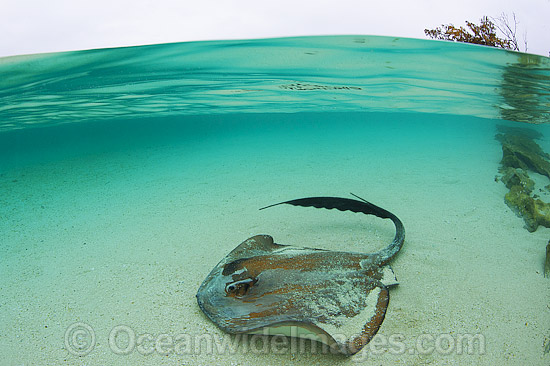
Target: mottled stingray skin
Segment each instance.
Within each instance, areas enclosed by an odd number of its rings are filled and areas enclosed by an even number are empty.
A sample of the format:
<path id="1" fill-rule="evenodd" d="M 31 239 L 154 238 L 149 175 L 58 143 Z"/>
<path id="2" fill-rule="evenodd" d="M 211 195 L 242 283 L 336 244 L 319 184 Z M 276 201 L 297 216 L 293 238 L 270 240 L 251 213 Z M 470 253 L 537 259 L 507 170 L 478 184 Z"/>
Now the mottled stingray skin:
<path id="1" fill-rule="evenodd" d="M 205 314 L 223 330 L 229 333 L 259 333 L 267 329 L 281 329 L 294 326 L 314 333 L 325 343 L 337 348 L 342 353 L 351 355 L 362 349 L 375 335 L 384 319 L 389 300 L 388 286 L 397 284 L 393 271 L 387 264 L 400 249 L 404 241 L 405 231 L 402 223 L 395 215 L 366 201 L 334 197 L 311 197 L 278 203 L 291 205 L 342 210 L 375 215 L 381 218 L 392 220 L 396 228 L 396 234 L 391 244 L 383 250 L 369 254 L 308 248 L 277 244 L 270 235 L 258 235 L 244 241 L 219 262 L 203 282 L 197 293 L 198 304 Z"/>

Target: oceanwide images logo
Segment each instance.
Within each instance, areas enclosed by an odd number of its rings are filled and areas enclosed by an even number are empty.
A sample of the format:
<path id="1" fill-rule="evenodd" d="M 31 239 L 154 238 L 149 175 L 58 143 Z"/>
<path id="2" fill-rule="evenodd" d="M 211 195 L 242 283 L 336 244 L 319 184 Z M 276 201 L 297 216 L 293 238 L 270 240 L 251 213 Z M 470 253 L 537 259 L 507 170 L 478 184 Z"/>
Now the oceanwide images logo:
<path id="1" fill-rule="evenodd" d="M 173 334 L 166 333 L 154 334 L 145 332 L 141 333 L 126 325 L 118 325 L 113 327 L 101 342 L 108 345 L 110 352 L 119 355 L 128 355 L 136 353 L 146 356 L 156 353 L 164 356 L 175 355 L 208 354 L 265 353 L 282 354 L 286 353 L 331 354 L 339 354 L 341 350 L 310 339 L 284 336 L 280 335 L 268 336 L 261 334 L 249 335 L 239 334 L 235 335 L 223 334 L 189 334 L 185 333 Z M 366 358 L 380 356 L 386 354 L 401 355 L 406 354 L 417 355 L 437 354 L 446 355 L 454 354 L 479 355 L 485 354 L 485 337 L 480 334 L 454 334 L 444 333 L 439 335 L 424 333 L 407 341 L 403 334 L 394 334 L 390 335 L 378 334 L 358 353 L 351 359 L 355 361 L 360 361 Z M 65 331 L 64 342 L 66 350 L 74 356 L 84 357 L 92 352 L 98 343 L 94 329 L 89 324 L 82 322 L 77 322 L 70 325 Z"/>

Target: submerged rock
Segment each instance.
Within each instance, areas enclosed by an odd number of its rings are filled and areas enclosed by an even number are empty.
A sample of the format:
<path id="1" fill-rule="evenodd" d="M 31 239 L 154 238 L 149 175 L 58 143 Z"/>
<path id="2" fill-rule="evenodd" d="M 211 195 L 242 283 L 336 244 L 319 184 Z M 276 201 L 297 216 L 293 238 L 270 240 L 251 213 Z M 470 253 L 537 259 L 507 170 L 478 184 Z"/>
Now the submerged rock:
<path id="1" fill-rule="evenodd" d="M 497 130 L 501 133 L 503 134 L 520 135 L 534 140 L 541 139 L 543 138 L 543 134 L 533 129 L 524 127 L 515 127 L 499 124 L 498 126 L 497 124 Z"/>
<path id="2" fill-rule="evenodd" d="M 498 126 L 499 133 L 494 137 L 502 144 L 503 154 L 499 170 L 502 175 L 501 180 L 509 190 L 505 195 L 505 202 L 516 214 L 524 219 L 526 229 L 531 232 L 536 231 L 539 225 L 550 228 L 550 204 L 543 201 L 534 193 L 535 183 L 529 176 L 529 171 L 538 173 L 550 178 L 550 155 L 544 152 L 534 140 L 543 137 L 538 132 L 527 129 Z M 546 256 L 544 268 L 544 277 L 550 278 L 550 240 L 546 247 Z M 550 352 L 550 340 L 546 339 L 544 345 L 546 353 Z M 543 188 L 550 192 L 550 183 Z M 539 187 L 537 191 L 542 193 L 543 189 Z"/>
<path id="3" fill-rule="evenodd" d="M 534 181 L 530 179 L 526 171 L 520 168 L 516 169 L 514 168 L 509 167 L 502 169 L 503 175 L 500 180 L 505 184 L 507 188 L 511 189 L 514 186 L 519 186 L 523 187 L 525 191 L 529 194 L 533 191 L 535 185 Z"/>
<path id="4" fill-rule="evenodd" d="M 523 135 L 519 135 L 506 133 L 507 134 L 497 134 L 496 138 L 501 142 L 502 146 L 503 156 L 501 162 L 503 168 L 511 167 L 512 168 L 519 168 L 525 170 L 530 170 L 546 176 L 550 178 L 550 155 L 544 152 L 538 144 L 534 140 Z"/>
<path id="5" fill-rule="evenodd" d="M 510 208 L 517 214 L 524 219 L 526 229 L 531 232 L 534 232 L 540 224 L 545 227 L 550 227 L 550 205 L 542 201 L 543 200 L 533 198 L 529 193 L 529 192 L 519 185 L 514 185 L 505 196 L 505 201 Z"/>
<path id="6" fill-rule="evenodd" d="M 550 204 L 543 201 L 533 194 L 535 183 L 529 176 L 529 172 L 535 172 L 550 178 L 550 155 L 544 152 L 540 146 L 529 136 L 536 136 L 532 133 L 520 133 L 516 128 L 514 132 L 500 133 L 494 137 L 501 142 L 503 154 L 501 164 L 500 171 L 502 175 L 501 180 L 510 191 L 505 196 L 505 202 L 516 214 L 524 219 L 526 229 L 531 232 L 535 231 L 539 225 L 546 227 L 550 227 Z"/>

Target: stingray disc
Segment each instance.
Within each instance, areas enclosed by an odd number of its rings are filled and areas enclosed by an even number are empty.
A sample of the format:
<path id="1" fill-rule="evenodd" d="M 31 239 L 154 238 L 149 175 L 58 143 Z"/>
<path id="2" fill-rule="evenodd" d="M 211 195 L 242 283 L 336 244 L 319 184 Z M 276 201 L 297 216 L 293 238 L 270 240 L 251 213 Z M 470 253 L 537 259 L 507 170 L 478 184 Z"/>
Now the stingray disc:
<path id="1" fill-rule="evenodd" d="M 378 265 L 369 254 L 331 251 L 275 244 L 271 235 L 257 235 L 243 242 L 225 257 L 210 273 L 200 287 L 197 296 L 199 306 L 208 317 L 223 330 L 230 333 L 248 333 L 278 335 L 282 334 L 316 340 L 337 348 L 342 353 L 353 354 L 359 351 L 377 332 L 384 319 L 389 300 L 388 286 L 398 284 L 389 265 Z"/>

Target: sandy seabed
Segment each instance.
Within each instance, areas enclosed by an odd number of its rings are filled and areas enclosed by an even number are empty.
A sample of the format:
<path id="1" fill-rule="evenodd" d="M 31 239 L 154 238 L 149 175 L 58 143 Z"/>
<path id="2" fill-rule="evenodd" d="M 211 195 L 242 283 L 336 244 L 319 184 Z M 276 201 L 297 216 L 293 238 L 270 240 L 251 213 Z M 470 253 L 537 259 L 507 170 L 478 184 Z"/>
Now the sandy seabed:
<path id="1" fill-rule="evenodd" d="M 52 128 L 53 134 L 66 134 L 64 142 L 35 146 L 36 152 L 15 149 L 0 171 L 0 258 L 0 354 L 4 365 L 187 365 L 342 365 L 346 364 L 469 365 L 549 365 L 550 354 L 544 354 L 543 343 L 550 338 L 550 281 L 542 276 L 545 248 L 550 232 L 543 227 L 530 234 L 502 200 L 507 188 L 494 180 L 501 155 L 499 142 L 495 141 L 493 121 L 474 120 L 458 125 L 455 117 L 432 116 L 413 128 L 411 116 L 353 115 L 342 129 L 315 119 L 319 116 L 280 116 L 208 117 L 205 129 L 149 134 L 145 131 L 102 133 L 69 141 L 77 129 Z M 202 314 L 194 298 L 199 285 L 220 259 L 246 238 L 256 234 L 271 234 L 278 243 L 327 249 L 372 252 L 386 246 L 394 236 L 392 222 L 358 214 L 285 206 L 258 212 L 259 207 L 294 198 L 326 195 L 348 197 L 351 191 L 395 213 L 406 224 L 406 244 L 391 264 L 401 284 L 392 290 L 386 318 L 374 340 L 359 354 L 346 358 L 288 341 L 227 336 Z M 362 118 L 373 122 L 363 127 Z M 245 126 L 236 128 L 241 119 Z"/>

